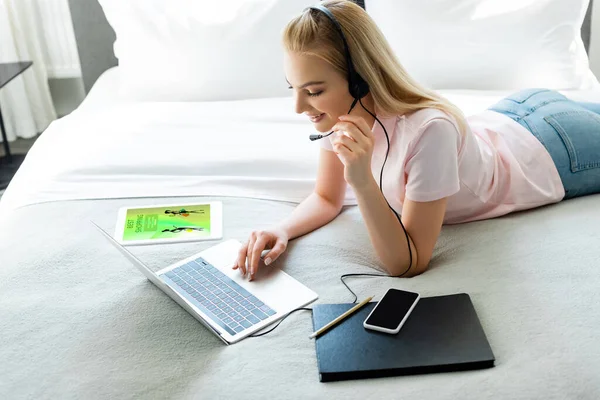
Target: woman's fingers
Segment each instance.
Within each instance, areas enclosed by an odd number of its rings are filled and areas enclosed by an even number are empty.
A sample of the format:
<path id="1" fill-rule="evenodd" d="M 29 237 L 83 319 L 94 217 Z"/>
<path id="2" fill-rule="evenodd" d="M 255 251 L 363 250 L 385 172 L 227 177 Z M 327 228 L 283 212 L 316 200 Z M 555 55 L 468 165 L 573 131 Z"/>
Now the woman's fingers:
<path id="1" fill-rule="evenodd" d="M 247 241 L 240 249 L 238 252 L 238 256 L 236 260 L 236 262 L 233 268 L 234 270 L 239 268 L 241 272 L 242 276 L 246 274 L 246 261 L 248 245 Z"/>
<path id="2" fill-rule="evenodd" d="M 242 275 L 246 275 L 249 271 L 249 268 L 251 264 L 252 260 L 252 253 L 257 237 L 255 232 L 252 232 L 250 236 L 249 242 L 246 254 L 246 270 L 244 274 Z"/>
<path id="3" fill-rule="evenodd" d="M 258 270 L 259 262 L 261 255 L 267 244 L 269 239 L 268 239 L 267 235 L 259 234 L 257 239 L 254 244 L 252 252 L 252 259 L 250 265 L 249 272 L 249 276 L 250 274 L 249 280 L 253 280 L 254 276 Z"/>
<path id="4" fill-rule="evenodd" d="M 369 138 L 373 136 L 372 130 L 371 129 L 366 122 L 364 118 L 358 116 L 352 115 L 343 115 L 339 117 L 339 120 L 348 123 L 350 123 L 357 127 L 360 133 L 365 137 Z"/>
<path id="5" fill-rule="evenodd" d="M 286 245 L 282 241 L 278 240 L 275 245 L 269 252 L 265 254 L 264 259 L 265 266 L 266 265 L 268 265 L 275 261 L 285 250 L 286 249 Z"/>
<path id="6" fill-rule="evenodd" d="M 240 269 L 242 277 L 248 275 L 251 282 L 253 280 L 259 268 L 261 258 L 264 258 L 265 265 L 268 265 L 280 256 L 286 249 L 288 240 L 285 233 L 275 230 L 273 231 L 256 231 L 252 232 L 248 241 L 240 249 L 233 269 Z"/>
<path id="7" fill-rule="evenodd" d="M 346 137 L 348 138 L 362 147 L 363 147 L 369 143 L 369 138 L 364 135 L 361 131 L 354 123 L 350 122 L 340 121 L 332 128 L 337 134 L 337 139 L 341 138 Z"/>
<path id="8" fill-rule="evenodd" d="M 361 148 L 361 146 L 352 139 L 342 134 L 337 138 L 333 141 L 332 145 L 338 144 L 346 147 L 349 151 L 354 152 L 358 152 Z"/>

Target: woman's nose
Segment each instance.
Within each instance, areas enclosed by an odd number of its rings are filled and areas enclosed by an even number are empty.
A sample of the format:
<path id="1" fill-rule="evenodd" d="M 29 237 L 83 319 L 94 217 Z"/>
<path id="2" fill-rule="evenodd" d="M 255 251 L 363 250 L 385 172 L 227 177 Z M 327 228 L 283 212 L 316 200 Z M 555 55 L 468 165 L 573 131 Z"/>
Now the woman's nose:
<path id="1" fill-rule="evenodd" d="M 304 100 L 296 93 L 294 95 L 295 108 L 295 112 L 299 114 L 302 114 L 307 108 L 307 106 Z"/>

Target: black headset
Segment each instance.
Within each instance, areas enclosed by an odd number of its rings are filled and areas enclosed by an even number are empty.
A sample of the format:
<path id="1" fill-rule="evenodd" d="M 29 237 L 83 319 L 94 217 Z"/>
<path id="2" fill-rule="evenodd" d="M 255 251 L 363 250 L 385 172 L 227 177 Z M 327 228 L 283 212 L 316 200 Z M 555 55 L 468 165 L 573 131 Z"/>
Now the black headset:
<path id="1" fill-rule="evenodd" d="M 363 109 L 373 117 L 382 127 L 386 136 L 387 142 L 387 150 L 380 174 L 380 189 L 384 198 L 382 183 L 383 170 L 388 157 L 390 144 L 389 137 L 386 128 L 377 117 L 363 105 L 361 99 L 369 93 L 369 84 L 358 74 L 353 65 L 347 42 L 341 26 L 329 9 L 322 5 L 310 6 L 310 9 L 319 11 L 326 15 L 336 28 L 342 38 L 347 65 L 348 73 L 349 91 L 354 99 L 348 115 L 352 110 L 358 101 Z M 409 257 L 409 267 L 399 276 L 403 276 L 411 269 L 413 260 L 409 237 L 405 228 L 399 216 L 386 200 L 386 202 L 397 218 L 405 234 L 408 247 Z M 310 139 L 314 141 L 331 135 L 333 131 L 325 135 L 310 135 Z M 348 274 L 341 277 L 348 276 L 354 276 L 354 274 Z M 366 274 L 357 274 L 361 276 Z M 347 288 L 351 291 L 346 284 Z"/>
<path id="2" fill-rule="evenodd" d="M 366 96 L 369 92 L 369 85 L 358 73 L 355 69 L 352 62 L 348 45 L 341 26 L 329 9 L 321 5 L 310 6 L 309 9 L 320 11 L 330 20 L 341 37 L 343 44 L 348 76 L 349 92 L 354 99 L 352 104 L 348 113 L 349 114 L 359 100 Z M 333 131 L 325 135 L 317 134 L 313 134 L 309 137 L 311 141 L 318 140 L 331 135 Z"/>
<path id="3" fill-rule="evenodd" d="M 347 64 L 349 91 L 352 97 L 356 99 L 361 99 L 369 93 L 369 85 L 357 72 L 354 67 L 350 54 L 349 47 L 341 26 L 329 9 L 321 5 L 317 5 L 309 8 L 320 11 L 326 15 L 331 21 L 338 32 L 342 40 L 344 48 L 345 57 Z"/>
<path id="4" fill-rule="evenodd" d="M 348 115 L 359 101 L 364 110 L 371 115 L 382 127 L 386 136 L 388 145 L 385 159 L 380 174 L 380 189 L 384 198 L 382 187 L 382 182 L 383 170 L 389 151 L 389 137 L 385 127 L 378 118 L 363 105 L 361 99 L 369 93 L 369 85 L 356 71 L 351 60 L 349 49 L 341 27 L 329 9 L 321 5 L 308 7 L 311 9 L 317 10 L 325 14 L 335 26 L 341 37 L 344 45 L 345 57 L 347 62 L 349 90 L 354 100 L 348 113 Z M 409 253 L 409 267 L 401 274 L 395 277 L 400 277 L 404 275 L 411 269 L 413 261 L 409 238 L 406 230 L 399 216 L 396 212 L 389 204 L 386 198 L 386 202 L 397 218 L 405 234 Z M 388 275 L 363 273 L 343 274 L 339 279 L 354 296 L 354 304 L 357 300 L 357 296 L 344 281 L 344 277 L 367 276 L 382 276 L 386 277 Z M 294 312 L 301 310 L 313 311 L 309 308 L 302 307 L 294 310 L 289 313 L 284 317 L 272 328 L 266 332 L 250 335 L 250 337 L 256 337 L 265 335 L 277 328 L 282 321 Z M 331 135 L 333 131 L 325 135 L 310 135 L 310 140 L 317 140 Z"/>

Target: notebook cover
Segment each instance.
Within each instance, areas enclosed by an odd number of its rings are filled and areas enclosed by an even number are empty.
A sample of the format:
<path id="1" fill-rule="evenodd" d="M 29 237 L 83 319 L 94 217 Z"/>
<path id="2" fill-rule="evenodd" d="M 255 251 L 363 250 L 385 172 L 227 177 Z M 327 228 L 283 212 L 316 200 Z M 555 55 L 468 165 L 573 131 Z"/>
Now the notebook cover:
<path id="1" fill-rule="evenodd" d="M 469 296 L 465 293 L 442 296 L 421 298 L 398 334 L 392 335 L 364 329 L 363 322 L 377 302 L 369 303 L 351 316 L 315 339 L 320 382 L 402 375 L 477 369 L 493 367 L 495 359 Z M 318 304 L 313 306 L 313 326 L 316 331 L 355 305 L 347 302 L 347 304 Z"/>

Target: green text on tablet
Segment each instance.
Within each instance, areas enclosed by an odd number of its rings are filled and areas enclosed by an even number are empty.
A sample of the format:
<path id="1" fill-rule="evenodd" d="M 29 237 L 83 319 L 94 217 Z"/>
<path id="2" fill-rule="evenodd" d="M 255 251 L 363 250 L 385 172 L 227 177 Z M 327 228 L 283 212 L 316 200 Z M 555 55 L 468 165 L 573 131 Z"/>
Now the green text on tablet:
<path id="1" fill-rule="evenodd" d="M 222 202 L 208 202 L 206 203 L 196 203 L 134 206 L 130 207 L 124 207 L 119 210 L 115 232 L 115 239 L 125 245 L 149 244 L 192 241 L 213 240 L 222 238 Z"/>

